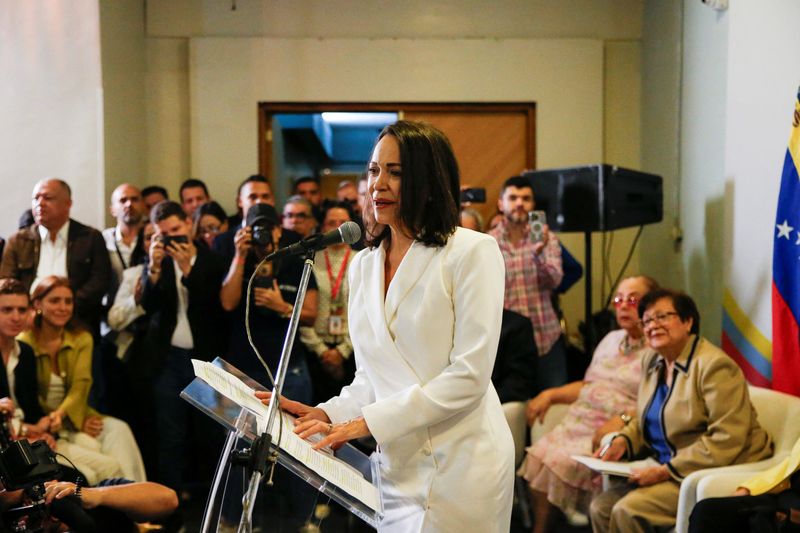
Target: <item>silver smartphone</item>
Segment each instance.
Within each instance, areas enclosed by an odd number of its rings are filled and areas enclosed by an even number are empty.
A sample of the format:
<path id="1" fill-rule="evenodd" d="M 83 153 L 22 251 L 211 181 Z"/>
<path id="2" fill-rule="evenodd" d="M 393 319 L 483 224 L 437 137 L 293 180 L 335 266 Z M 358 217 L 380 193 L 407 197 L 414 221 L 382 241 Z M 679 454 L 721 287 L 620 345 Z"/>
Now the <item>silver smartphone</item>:
<path id="1" fill-rule="evenodd" d="M 534 242 L 542 242 L 544 238 L 544 227 L 546 223 L 546 212 L 539 210 L 535 210 L 528 213 L 528 222 L 532 238 Z"/>

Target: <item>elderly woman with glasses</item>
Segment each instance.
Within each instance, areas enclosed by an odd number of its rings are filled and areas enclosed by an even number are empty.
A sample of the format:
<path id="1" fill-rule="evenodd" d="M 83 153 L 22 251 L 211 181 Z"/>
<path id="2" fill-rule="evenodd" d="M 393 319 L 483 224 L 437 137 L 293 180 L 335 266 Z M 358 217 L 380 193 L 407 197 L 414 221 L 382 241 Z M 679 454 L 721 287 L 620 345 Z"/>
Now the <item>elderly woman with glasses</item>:
<path id="1" fill-rule="evenodd" d="M 694 301 L 684 293 L 663 289 L 650 292 L 639 304 L 645 338 L 652 351 L 643 357 L 642 378 L 638 395 L 637 416 L 612 439 L 609 446 L 596 455 L 611 461 L 648 455 L 660 464 L 633 471 L 634 475 L 625 482 L 613 485 L 591 503 L 592 526 L 595 532 L 643 532 L 674 525 L 681 480 L 693 471 L 706 468 L 756 461 L 769 457 L 774 449 L 771 438 L 759 425 L 756 413 L 750 402 L 747 385 L 737 364 L 721 350 L 699 335 L 700 318 Z"/>
<path id="2" fill-rule="evenodd" d="M 526 458 L 519 472 L 529 484 L 532 504 L 535 517 L 533 533 L 543 533 L 551 529 L 555 508 L 572 515 L 575 511 L 586 513 L 592 496 L 600 492 L 599 476 L 573 459 L 573 454 L 588 455 L 596 448 L 601 437 L 606 434 L 621 429 L 635 412 L 636 396 L 641 376 L 641 357 L 645 347 L 637 306 L 640 299 L 659 285 L 652 278 L 645 276 L 636 276 L 621 280 L 614 298 L 617 322 L 620 328 L 607 334 L 596 348 L 583 380 L 544 390 L 528 402 L 526 415 L 530 424 L 543 419 L 550 406 L 559 403 L 571 405 L 561 423 L 528 448 Z"/>

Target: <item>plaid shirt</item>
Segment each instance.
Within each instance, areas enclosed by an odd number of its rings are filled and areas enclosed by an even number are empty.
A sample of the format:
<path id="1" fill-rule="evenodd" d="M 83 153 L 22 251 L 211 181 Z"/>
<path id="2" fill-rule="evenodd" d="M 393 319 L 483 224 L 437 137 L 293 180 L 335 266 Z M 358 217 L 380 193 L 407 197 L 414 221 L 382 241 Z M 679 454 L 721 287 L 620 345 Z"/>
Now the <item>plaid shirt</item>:
<path id="1" fill-rule="evenodd" d="M 496 239 L 505 261 L 506 277 L 504 307 L 530 318 L 533 326 L 535 342 L 540 356 L 546 355 L 550 350 L 561 334 L 560 322 L 553 308 L 551 296 L 552 291 L 559 285 L 563 276 L 561 250 L 557 237 L 550 232 L 548 241 L 540 255 L 533 254 L 535 243 L 531 238 L 529 233 L 520 241 L 516 243 L 510 242 L 506 229 L 507 221 L 504 220 L 488 233 Z"/>

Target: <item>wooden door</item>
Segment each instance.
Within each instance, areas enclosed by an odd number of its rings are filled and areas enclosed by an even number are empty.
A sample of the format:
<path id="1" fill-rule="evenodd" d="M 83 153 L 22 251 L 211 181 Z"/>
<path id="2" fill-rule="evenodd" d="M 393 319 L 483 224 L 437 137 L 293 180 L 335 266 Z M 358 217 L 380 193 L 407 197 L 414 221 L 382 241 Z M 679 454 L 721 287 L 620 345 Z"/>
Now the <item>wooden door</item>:
<path id="1" fill-rule="evenodd" d="M 487 200 L 486 204 L 473 204 L 472 207 L 480 212 L 486 224 L 496 211 L 497 200 L 502 183 L 510 176 L 519 174 L 525 169 L 531 167 L 533 146 L 529 136 L 529 114 L 521 111 L 506 111 L 488 112 L 480 110 L 464 112 L 436 111 L 410 111 L 403 111 L 403 119 L 427 122 L 444 132 L 449 138 L 458 162 L 463 186 L 486 188 Z"/>

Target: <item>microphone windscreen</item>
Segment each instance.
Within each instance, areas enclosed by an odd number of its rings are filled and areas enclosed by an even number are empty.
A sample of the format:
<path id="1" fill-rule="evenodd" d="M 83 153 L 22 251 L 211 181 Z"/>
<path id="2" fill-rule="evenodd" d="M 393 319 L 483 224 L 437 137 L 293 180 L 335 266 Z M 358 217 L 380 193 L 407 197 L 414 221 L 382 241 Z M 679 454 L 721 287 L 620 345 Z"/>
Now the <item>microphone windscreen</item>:
<path id="1" fill-rule="evenodd" d="M 339 231 L 342 237 L 342 242 L 351 245 L 356 243 L 360 240 L 361 236 L 361 230 L 359 226 L 356 222 L 351 221 L 347 221 L 339 227 Z"/>

